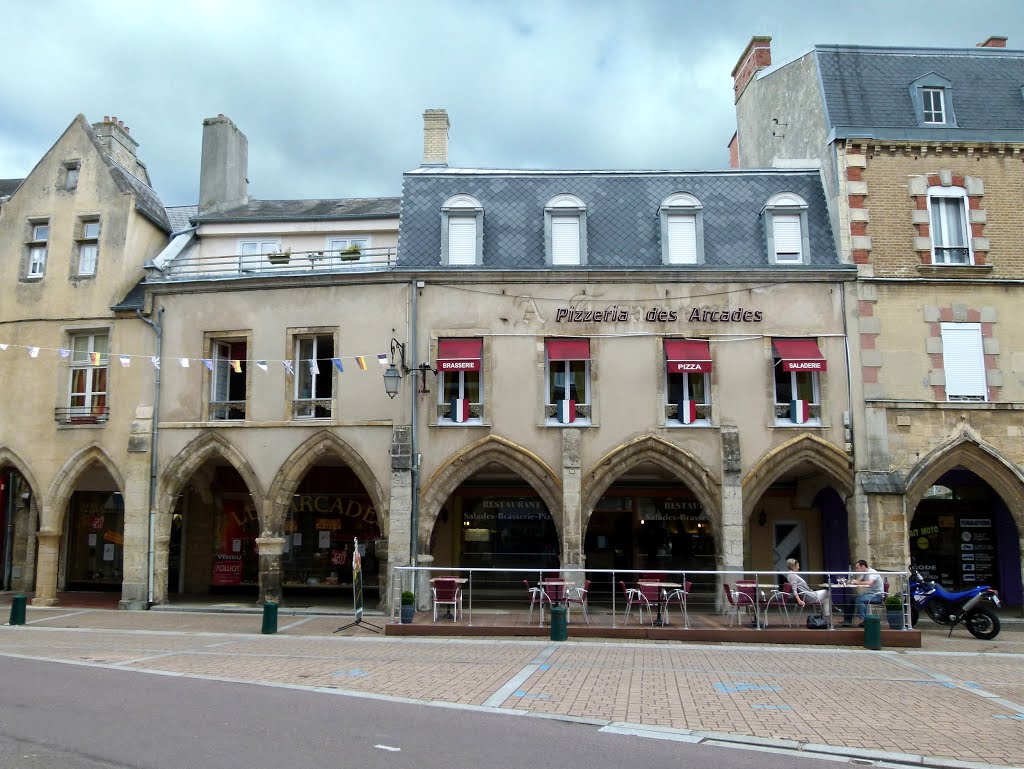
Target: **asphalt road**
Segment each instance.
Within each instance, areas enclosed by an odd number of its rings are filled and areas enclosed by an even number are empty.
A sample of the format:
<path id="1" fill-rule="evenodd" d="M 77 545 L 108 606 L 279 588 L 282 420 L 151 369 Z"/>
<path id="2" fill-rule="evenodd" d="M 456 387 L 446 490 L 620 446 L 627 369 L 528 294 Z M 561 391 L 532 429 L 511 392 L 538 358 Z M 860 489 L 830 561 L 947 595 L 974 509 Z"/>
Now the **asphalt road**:
<path id="1" fill-rule="evenodd" d="M 261 769 L 335 768 L 386 769 L 477 769 L 604 767 L 704 767 L 714 769 L 827 769 L 850 764 L 752 751 L 604 733 L 595 726 L 528 717 L 503 716 L 457 709 L 413 705 L 255 685 L 234 684 L 0 657 L 0 769 L 112 769 L 116 768 Z"/>

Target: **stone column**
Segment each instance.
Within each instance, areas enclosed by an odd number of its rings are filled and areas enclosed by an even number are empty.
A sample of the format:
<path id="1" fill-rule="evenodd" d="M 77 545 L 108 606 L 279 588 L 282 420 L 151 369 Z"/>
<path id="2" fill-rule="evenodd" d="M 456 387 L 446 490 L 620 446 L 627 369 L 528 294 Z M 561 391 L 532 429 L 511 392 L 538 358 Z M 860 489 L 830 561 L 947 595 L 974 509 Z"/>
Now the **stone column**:
<path id="1" fill-rule="evenodd" d="M 744 567 L 744 505 L 742 485 L 742 470 L 738 429 L 735 425 L 722 425 L 721 430 L 723 476 L 721 494 L 721 537 L 718 570 L 742 572 Z M 718 578 L 716 592 L 716 605 L 720 610 L 725 602 L 722 586 L 723 577 Z"/>
<path id="2" fill-rule="evenodd" d="M 35 606 L 52 606 L 57 604 L 56 593 L 58 569 L 58 559 L 60 547 L 61 536 L 60 532 L 49 530 L 41 530 L 37 533 L 38 551 L 35 596 L 31 604 Z"/>
<path id="3" fill-rule="evenodd" d="M 382 607 L 387 611 L 392 611 L 391 600 L 398 601 L 397 589 L 391 585 L 392 575 L 390 569 L 396 566 L 411 565 L 410 542 L 411 538 L 412 488 L 412 479 L 411 426 L 396 426 L 393 431 L 391 455 L 391 475 L 389 509 L 387 523 L 387 531 L 382 532 L 387 539 L 387 563 L 382 565 L 381 583 L 386 585 L 386 589 L 382 588 Z M 411 581 L 408 588 L 402 583 L 402 589 L 411 589 Z"/>
<path id="4" fill-rule="evenodd" d="M 125 469 L 123 544 L 122 553 L 122 596 L 118 606 L 122 609 L 146 609 L 148 600 L 149 568 L 148 454 L 145 463 L 128 464 Z"/>
<path id="5" fill-rule="evenodd" d="M 420 571 L 416 573 L 416 607 L 417 611 L 427 611 L 432 608 L 431 577 L 434 575 L 428 571 Z M 434 560 L 432 555 L 420 553 L 418 560 L 418 566 L 430 567 Z"/>
<path id="6" fill-rule="evenodd" d="M 862 557 L 875 568 L 881 571 L 906 571 L 910 562 L 908 535 L 908 519 L 905 508 L 905 497 L 901 494 L 872 494 L 866 496 L 873 534 L 869 556 L 853 556 L 854 561 Z"/>
<path id="7" fill-rule="evenodd" d="M 562 439 L 562 483 L 563 487 L 562 510 L 562 549 L 561 566 L 563 570 L 583 569 L 582 497 L 581 488 L 582 481 L 581 468 L 581 433 L 579 429 L 562 429 L 561 433 Z"/>
<path id="8" fill-rule="evenodd" d="M 262 536 L 256 539 L 259 556 L 259 603 L 271 602 L 280 603 L 282 594 L 281 587 L 282 580 L 281 571 L 281 558 L 285 541 L 283 537 L 277 536 Z"/>
<path id="9" fill-rule="evenodd" d="M 389 607 L 388 601 L 390 592 L 389 555 L 389 540 L 384 538 L 377 540 L 374 544 L 374 553 L 377 559 L 378 565 L 378 590 L 379 592 L 378 609 L 386 613 Z"/>

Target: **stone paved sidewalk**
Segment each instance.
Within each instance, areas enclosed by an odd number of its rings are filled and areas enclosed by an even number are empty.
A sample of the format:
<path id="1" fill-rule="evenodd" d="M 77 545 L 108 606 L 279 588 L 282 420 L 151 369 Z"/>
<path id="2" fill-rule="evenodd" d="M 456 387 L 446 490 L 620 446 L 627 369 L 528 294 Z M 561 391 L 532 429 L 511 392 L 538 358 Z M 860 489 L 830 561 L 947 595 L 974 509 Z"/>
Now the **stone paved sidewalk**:
<path id="1" fill-rule="evenodd" d="M 0 627 L 0 655 L 29 657 L 257 683 L 310 687 L 587 719 L 829 745 L 852 752 L 866 749 L 1013 766 L 1024 765 L 1024 625 L 1007 625 L 996 643 L 978 641 L 959 630 L 949 640 L 942 629 L 926 626 L 923 650 L 883 651 L 721 644 L 567 642 L 497 639 L 386 639 L 357 627 L 335 636 L 345 617 L 281 616 L 278 636 L 259 636 L 260 616 L 241 615 L 53 609 L 30 610 L 26 627 Z M 382 626 L 385 618 L 366 618 Z"/>

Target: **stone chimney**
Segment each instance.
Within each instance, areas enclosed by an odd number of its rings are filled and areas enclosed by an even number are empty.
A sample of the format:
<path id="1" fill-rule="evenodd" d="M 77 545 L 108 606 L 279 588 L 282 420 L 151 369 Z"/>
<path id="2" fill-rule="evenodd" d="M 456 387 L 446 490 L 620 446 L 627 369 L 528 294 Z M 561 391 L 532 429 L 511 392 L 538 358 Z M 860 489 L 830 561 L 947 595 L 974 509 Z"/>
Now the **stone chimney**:
<path id="1" fill-rule="evenodd" d="M 772 38 L 768 36 L 753 36 L 741 55 L 731 74 L 734 79 L 734 101 L 738 101 L 747 85 L 757 72 L 771 65 L 771 49 L 770 45 Z"/>
<path id="2" fill-rule="evenodd" d="M 1008 39 L 1006 36 L 991 36 L 983 42 L 976 45 L 976 47 L 995 48 L 1006 48 L 1006 44 Z"/>
<path id="3" fill-rule="evenodd" d="M 115 116 L 104 116 L 102 122 L 92 123 L 92 129 L 97 139 L 107 154 L 118 164 L 141 179 L 148 182 L 148 176 L 137 156 L 138 143 L 130 135 L 130 128 Z"/>
<path id="4" fill-rule="evenodd" d="M 423 116 L 424 148 L 422 166 L 448 166 L 448 133 L 450 126 L 449 118 L 445 109 L 440 109 L 428 109 L 424 111 Z"/>
<path id="5" fill-rule="evenodd" d="M 247 156 L 247 138 L 228 117 L 221 115 L 203 120 L 203 132 L 200 177 L 199 214 L 225 210 L 243 205 L 248 202 Z"/>

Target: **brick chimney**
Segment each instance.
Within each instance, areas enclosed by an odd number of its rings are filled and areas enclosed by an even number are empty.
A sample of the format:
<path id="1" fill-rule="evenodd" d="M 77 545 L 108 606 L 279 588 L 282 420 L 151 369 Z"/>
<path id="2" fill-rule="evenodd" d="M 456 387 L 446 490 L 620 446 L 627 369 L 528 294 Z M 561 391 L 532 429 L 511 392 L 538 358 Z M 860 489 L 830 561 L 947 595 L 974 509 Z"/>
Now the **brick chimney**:
<path id="1" fill-rule="evenodd" d="M 739 151 L 738 132 L 734 132 L 734 133 L 728 144 L 729 158 L 729 168 L 739 168 Z"/>
<path id="2" fill-rule="evenodd" d="M 734 100 L 738 102 L 739 98 L 749 82 L 757 72 L 771 65 L 771 49 L 770 45 L 772 38 L 768 36 L 753 36 L 741 55 L 731 74 L 734 79 Z"/>
<path id="3" fill-rule="evenodd" d="M 422 166 L 448 166 L 448 135 L 450 124 L 446 109 L 426 109 L 423 114 L 423 134 L 424 146 Z"/>
<path id="4" fill-rule="evenodd" d="M 104 116 L 102 122 L 92 123 L 92 129 L 97 139 L 107 154 L 118 164 L 136 176 L 148 182 L 148 176 L 137 156 L 138 143 L 130 135 L 130 128 L 115 116 Z"/>
<path id="5" fill-rule="evenodd" d="M 225 210 L 243 205 L 248 202 L 247 156 L 247 138 L 228 117 L 221 115 L 203 120 L 203 132 L 200 177 L 199 214 Z"/>
<path id="6" fill-rule="evenodd" d="M 995 48 L 1006 48 L 1006 44 L 1008 39 L 1006 36 L 991 36 L 983 42 L 976 45 L 976 47 Z"/>

